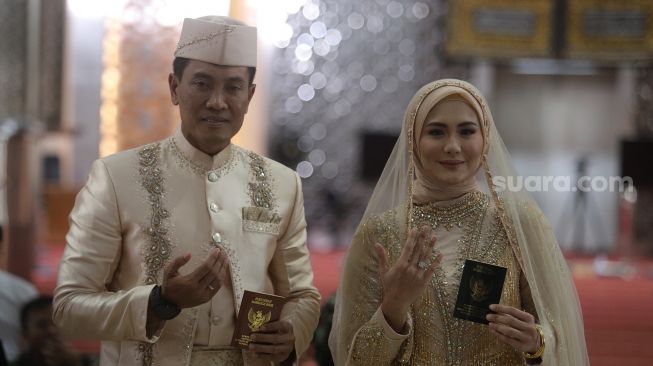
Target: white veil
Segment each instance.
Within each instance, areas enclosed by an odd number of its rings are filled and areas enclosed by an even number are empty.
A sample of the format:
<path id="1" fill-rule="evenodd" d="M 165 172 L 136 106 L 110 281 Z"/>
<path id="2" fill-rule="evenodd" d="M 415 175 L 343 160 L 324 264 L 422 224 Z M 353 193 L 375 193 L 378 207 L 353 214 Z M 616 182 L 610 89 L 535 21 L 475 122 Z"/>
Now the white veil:
<path id="1" fill-rule="evenodd" d="M 487 148 L 482 158 L 479 182 L 488 192 L 501 214 L 501 221 L 507 233 L 511 246 L 529 284 L 539 319 L 544 331 L 546 342 L 546 350 L 542 360 L 544 365 L 584 366 L 588 363 L 582 318 L 578 299 L 571 275 L 549 224 L 530 194 L 526 190 L 514 191 L 498 191 L 493 183 L 493 177 L 506 177 L 517 176 L 509 154 L 497 131 L 485 99 L 475 87 L 463 80 L 443 79 L 428 84 L 420 89 L 411 100 L 405 114 L 401 133 L 389 159 L 371 197 L 361 222 L 365 222 L 368 217 L 398 208 L 403 228 L 410 227 L 413 199 L 413 187 L 415 172 L 413 141 L 414 128 L 417 118 L 426 114 L 435 104 L 427 99 L 437 93 L 439 99 L 455 94 L 467 100 L 480 115 Z M 348 252 L 337 295 L 332 329 L 329 342 L 335 365 L 345 365 L 352 338 L 360 325 L 347 322 L 348 305 L 343 305 L 349 296 L 343 285 L 356 270 L 345 265 L 350 260 Z"/>

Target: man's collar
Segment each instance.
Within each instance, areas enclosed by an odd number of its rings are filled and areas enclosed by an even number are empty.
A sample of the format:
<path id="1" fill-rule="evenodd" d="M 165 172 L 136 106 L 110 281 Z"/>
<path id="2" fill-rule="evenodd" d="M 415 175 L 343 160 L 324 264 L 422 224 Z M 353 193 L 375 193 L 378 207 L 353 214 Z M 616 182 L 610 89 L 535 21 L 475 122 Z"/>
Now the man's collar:
<path id="1" fill-rule="evenodd" d="M 187 160 L 191 164 L 196 166 L 205 171 L 209 171 L 218 169 L 225 165 L 230 160 L 232 153 L 232 144 L 227 145 L 222 151 L 212 156 L 205 153 L 195 147 L 186 139 L 179 127 L 173 136 L 173 141 L 181 153 L 183 158 Z"/>

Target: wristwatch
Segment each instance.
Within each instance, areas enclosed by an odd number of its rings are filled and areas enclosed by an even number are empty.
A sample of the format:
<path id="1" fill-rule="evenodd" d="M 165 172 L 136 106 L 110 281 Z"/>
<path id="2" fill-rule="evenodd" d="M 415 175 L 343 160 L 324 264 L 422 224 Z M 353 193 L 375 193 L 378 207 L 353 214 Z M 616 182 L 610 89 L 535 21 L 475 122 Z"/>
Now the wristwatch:
<path id="1" fill-rule="evenodd" d="M 161 286 L 156 285 L 151 292 L 149 297 L 149 301 L 152 309 L 156 315 L 158 317 L 162 320 L 169 320 L 174 318 L 180 314 L 181 310 L 178 306 L 173 303 L 166 300 L 161 296 Z"/>

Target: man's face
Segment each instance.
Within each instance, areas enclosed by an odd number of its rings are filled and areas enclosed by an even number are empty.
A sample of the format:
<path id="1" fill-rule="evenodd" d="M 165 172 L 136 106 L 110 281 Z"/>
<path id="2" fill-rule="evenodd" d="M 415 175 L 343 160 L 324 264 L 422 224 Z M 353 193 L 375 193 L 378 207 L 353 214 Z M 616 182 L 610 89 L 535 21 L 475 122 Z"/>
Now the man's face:
<path id="1" fill-rule="evenodd" d="M 247 67 L 233 66 L 222 66 L 195 60 L 189 60 L 180 81 L 171 73 L 169 77 L 169 85 L 173 104 L 179 105 L 182 123 L 181 130 L 188 141 L 198 149 L 210 155 L 216 154 L 228 145 L 232 137 L 240 130 L 250 102 L 255 92 L 255 85 L 249 83 L 249 76 Z"/>

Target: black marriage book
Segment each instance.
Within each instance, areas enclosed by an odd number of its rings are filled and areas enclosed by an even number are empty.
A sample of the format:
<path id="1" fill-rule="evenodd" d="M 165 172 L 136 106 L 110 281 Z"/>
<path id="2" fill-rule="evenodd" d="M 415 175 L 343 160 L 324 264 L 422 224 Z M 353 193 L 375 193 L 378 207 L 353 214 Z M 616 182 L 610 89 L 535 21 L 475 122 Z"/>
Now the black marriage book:
<path id="1" fill-rule="evenodd" d="M 247 349 L 251 340 L 251 333 L 258 332 L 262 326 L 270 322 L 279 320 L 283 306 L 285 303 L 285 298 L 280 296 L 249 291 L 245 290 L 243 296 L 232 339 L 232 346 Z"/>
<path id="2" fill-rule="evenodd" d="M 486 315 L 491 312 L 489 305 L 494 304 L 498 304 L 500 300 L 507 270 L 506 268 L 470 260 L 466 260 L 461 278 L 457 299 L 454 310 L 454 317 L 484 324 L 490 323 L 486 319 Z"/>

